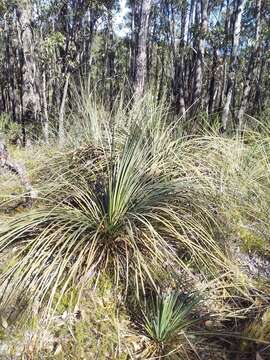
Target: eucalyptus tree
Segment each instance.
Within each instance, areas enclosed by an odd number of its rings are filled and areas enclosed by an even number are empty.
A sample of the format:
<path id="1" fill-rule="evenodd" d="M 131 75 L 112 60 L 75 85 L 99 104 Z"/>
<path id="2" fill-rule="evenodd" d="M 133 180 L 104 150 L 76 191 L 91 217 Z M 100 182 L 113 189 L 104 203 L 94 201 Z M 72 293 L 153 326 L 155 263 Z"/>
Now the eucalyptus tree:
<path id="1" fill-rule="evenodd" d="M 16 15 L 18 36 L 19 58 L 21 79 L 20 88 L 21 110 L 21 117 L 23 136 L 23 141 L 25 144 L 25 122 L 33 119 L 35 122 L 40 118 L 41 114 L 40 99 L 39 95 L 40 91 L 39 87 L 37 62 L 35 57 L 34 34 L 32 27 L 33 5 L 30 0 L 24 0 L 18 2 L 16 5 Z"/>
<path id="2" fill-rule="evenodd" d="M 240 103 L 240 107 L 238 113 L 238 124 L 240 131 L 242 130 L 244 114 L 247 108 L 248 104 L 249 97 L 251 90 L 252 84 L 258 75 L 259 67 L 260 61 L 259 63 L 259 58 L 261 51 L 261 43 L 262 21 L 262 0 L 256 0 L 255 12 L 256 16 L 255 29 L 254 34 L 255 32 L 255 39 L 253 39 L 253 45 L 250 50 L 246 75 L 244 87 Z"/>
<path id="3" fill-rule="evenodd" d="M 136 59 L 136 63 L 134 91 L 134 95 L 135 99 L 140 97 L 143 95 L 145 88 L 147 73 L 147 50 L 148 30 L 150 13 L 152 4 L 152 0 L 141 0 L 139 24 L 138 45 Z"/>
<path id="4" fill-rule="evenodd" d="M 8 113 L 12 120 L 20 123 L 25 143 L 27 125 L 35 129 L 37 136 L 43 135 L 44 141 L 49 142 L 50 126 L 57 131 L 60 144 L 64 139 L 67 115 L 72 106 L 71 83 L 79 87 L 81 79 L 89 79 L 88 91 L 95 90 L 107 109 L 112 109 L 118 93 L 123 91 L 125 101 L 143 96 L 146 87 L 155 90 L 157 99 L 166 98 L 170 103 L 174 112 L 183 120 L 192 118 L 196 124 L 200 111 L 212 119 L 216 113 L 224 131 L 231 117 L 242 127 L 245 113 L 253 115 L 266 109 L 269 103 L 269 77 L 267 73 L 269 61 L 270 33 L 269 29 L 270 11 L 266 0 L 129 0 L 121 3 L 122 13 L 119 0 L 21 0 L 1 0 L 0 5 L 0 111 Z M 116 19 L 121 22 L 127 31 L 117 30 Z"/>
<path id="5" fill-rule="evenodd" d="M 197 58 L 195 72 L 194 90 L 193 97 L 193 103 L 197 102 L 204 103 L 203 98 L 203 70 L 204 66 L 205 48 L 205 38 L 207 33 L 208 25 L 208 0 L 198 0 L 196 4 L 196 17 L 199 24 L 199 29 L 197 51 Z M 195 110 L 199 107 L 195 106 Z M 195 105 L 199 104 L 194 104 Z"/>
<path id="6" fill-rule="evenodd" d="M 235 20 L 232 22 L 233 26 L 232 41 L 232 49 L 229 69 L 228 74 L 228 83 L 226 93 L 226 98 L 222 113 L 222 128 L 224 132 L 227 127 L 228 118 L 233 95 L 233 92 L 235 84 L 239 54 L 239 49 L 241 30 L 242 21 L 242 17 L 246 2 L 246 0 L 235 0 L 233 5 L 234 7 L 234 11 L 233 15 Z"/>

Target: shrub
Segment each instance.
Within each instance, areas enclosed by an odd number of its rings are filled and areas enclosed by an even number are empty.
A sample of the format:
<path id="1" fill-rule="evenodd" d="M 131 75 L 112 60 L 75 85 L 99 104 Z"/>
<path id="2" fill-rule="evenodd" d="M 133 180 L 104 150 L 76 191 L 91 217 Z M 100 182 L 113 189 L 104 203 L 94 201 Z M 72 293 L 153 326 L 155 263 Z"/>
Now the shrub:
<path id="1" fill-rule="evenodd" d="M 97 281 L 103 271 L 113 275 L 116 284 L 122 284 L 127 288 L 132 282 L 138 295 L 146 282 L 155 288 L 162 273 L 166 277 L 174 273 L 176 277 L 181 269 L 190 273 L 189 266 L 193 264 L 204 272 L 214 274 L 219 269 L 227 266 L 225 259 L 219 246 L 213 239 L 211 227 L 213 220 L 206 204 L 208 187 L 200 188 L 195 177 L 185 173 L 178 163 L 178 156 L 182 144 L 173 138 L 171 125 L 166 127 L 162 122 L 159 114 L 156 119 L 150 111 L 148 122 L 137 121 L 124 132 L 121 121 L 116 130 L 108 128 L 106 133 L 113 132 L 110 136 L 103 139 L 103 145 L 99 147 L 103 153 L 101 167 L 99 162 L 84 160 L 87 171 L 81 171 L 81 167 L 76 166 L 56 177 L 47 194 L 45 203 L 29 212 L 15 217 L 0 234 L 0 251 L 12 247 L 19 249 L 16 259 L 0 279 L 2 286 L 2 307 L 17 298 L 20 293 L 26 294 L 29 298 L 42 303 L 46 301 L 49 309 L 54 302 L 55 293 L 60 294 L 60 298 L 71 287 L 81 288 L 92 281 Z M 114 146 L 110 147 L 107 140 L 115 136 Z"/>

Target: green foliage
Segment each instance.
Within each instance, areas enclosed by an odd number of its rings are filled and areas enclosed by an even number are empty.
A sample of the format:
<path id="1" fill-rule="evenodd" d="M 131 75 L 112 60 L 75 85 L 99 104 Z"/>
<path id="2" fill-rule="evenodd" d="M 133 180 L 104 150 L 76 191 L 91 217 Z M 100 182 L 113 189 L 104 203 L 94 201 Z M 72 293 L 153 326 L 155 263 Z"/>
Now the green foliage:
<path id="1" fill-rule="evenodd" d="M 0 13 L 3 13 L 6 9 L 5 3 L 4 0 L 1 0 L 0 3 Z"/>
<path id="2" fill-rule="evenodd" d="M 56 51 L 58 47 L 63 48 L 64 48 L 65 44 L 65 36 L 60 32 L 55 32 L 51 34 L 45 39 L 44 39 L 41 45 L 41 52 L 44 61 L 51 61 L 53 57 L 56 53 L 54 52 Z"/>
<path id="3" fill-rule="evenodd" d="M 0 117 L 0 134 L 4 135 L 8 143 L 10 141 L 15 141 L 19 139 L 20 135 L 20 127 L 18 123 L 13 122 L 8 114 L 1 114 Z"/>
<path id="4" fill-rule="evenodd" d="M 190 339 L 188 340 L 189 336 L 194 338 L 194 326 L 198 325 L 205 318 L 196 315 L 198 305 L 201 299 L 197 294 L 186 294 L 175 291 L 173 292 L 155 293 L 148 297 L 142 311 L 142 315 L 135 314 L 136 322 L 136 328 L 138 333 L 145 337 L 144 346 L 139 350 L 137 355 L 141 358 L 149 359 L 156 358 L 168 357 L 172 359 L 189 359 L 193 358 Z M 190 334 L 191 329 L 193 329 Z"/>
<path id="5" fill-rule="evenodd" d="M 157 295 L 150 307 L 146 310 L 144 327 L 147 335 L 151 339 L 161 345 L 167 342 L 180 331 L 186 330 L 191 326 L 203 320 L 199 318 L 193 318 L 192 312 L 194 308 L 200 301 L 200 297 L 192 295 L 183 295 L 176 293 Z"/>
<path id="6" fill-rule="evenodd" d="M 95 304 L 87 304 L 85 299 L 84 307 L 83 318 L 75 324 L 74 331 L 75 340 L 73 347 L 73 353 L 78 356 L 80 354 L 81 358 L 94 357 L 105 358 L 109 356 L 113 359 L 126 359 L 125 355 L 118 351 L 119 341 L 117 333 L 119 330 L 121 319 L 117 318 L 117 309 L 115 300 L 106 294 L 104 294 L 102 299 L 97 297 L 96 300 L 94 297 Z"/>
<path id="7" fill-rule="evenodd" d="M 243 242 L 243 243 L 242 247 L 245 251 L 250 252 L 254 251 L 266 255 L 269 251 L 269 244 L 266 239 L 263 238 L 257 234 L 249 230 L 249 229 L 242 228 L 239 230 L 239 234 L 240 238 Z"/>
<path id="8" fill-rule="evenodd" d="M 96 292 L 88 290 L 83 293 L 80 305 L 80 310 L 75 311 L 70 308 L 64 312 L 56 312 L 60 314 L 66 314 L 66 320 L 64 320 L 62 326 L 57 326 L 52 322 L 49 329 L 54 335 L 59 345 L 61 344 L 61 351 L 60 355 L 65 359 L 75 359 L 96 358 L 104 358 L 109 357 L 113 359 L 123 359 L 125 358 L 119 350 L 118 335 L 119 327 L 122 320 L 119 316 L 117 310 L 117 303 L 114 298 L 113 291 L 103 289 Z M 104 279 L 102 279 L 101 285 L 105 288 Z M 69 338 L 68 343 L 63 339 Z"/>

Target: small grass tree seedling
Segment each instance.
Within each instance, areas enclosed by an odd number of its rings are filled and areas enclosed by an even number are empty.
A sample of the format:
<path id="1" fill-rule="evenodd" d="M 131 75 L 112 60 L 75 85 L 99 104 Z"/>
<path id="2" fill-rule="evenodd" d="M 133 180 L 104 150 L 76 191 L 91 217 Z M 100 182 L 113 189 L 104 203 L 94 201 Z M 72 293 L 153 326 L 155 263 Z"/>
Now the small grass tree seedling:
<path id="1" fill-rule="evenodd" d="M 150 340 L 150 346 L 146 351 L 150 356 L 165 357 L 169 354 L 176 354 L 187 353 L 188 351 L 187 331 L 190 327 L 199 323 L 205 319 L 205 317 L 198 317 L 194 316 L 194 310 L 202 298 L 196 294 L 186 295 L 188 294 L 180 294 L 176 292 L 170 292 L 172 293 L 156 294 L 147 305 L 142 317 L 141 323 L 141 327 L 145 336 Z"/>

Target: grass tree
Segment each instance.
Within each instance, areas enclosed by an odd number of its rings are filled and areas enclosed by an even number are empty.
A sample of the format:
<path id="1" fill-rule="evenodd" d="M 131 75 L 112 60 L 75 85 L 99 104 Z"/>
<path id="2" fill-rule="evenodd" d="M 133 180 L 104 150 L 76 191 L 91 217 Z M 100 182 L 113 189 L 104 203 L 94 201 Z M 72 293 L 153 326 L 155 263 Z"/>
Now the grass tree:
<path id="1" fill-rule="evenodd" d="M 219 268 L 225 268 L 227 264 L 221 249 L 214 239 L 211 225 L 214 221 L 206 205 L 196 201 L 206 199 L 207 187 L 202 191 L 194 174 L 185 173 L 179 164 L 181 144 L 173 138 L 172 125 L 166 126 L 161 120 L 161 111 L 154 114 L 147 106 L 143 116 L 139 107 L 137 115 L 130 113 L 137 121 L 130 125 L 122 120 L 104 130 L 105 123 L 100 122 L 100 140 L 99 151 L 95 153 L 93 145 L 89 146 L 89 153 L 83 156 L 83 164 L 79 164 L 80 160 L 74 152 L 67 151 L 63 156 L 74 160 L 75 165 L 58 176 L 47 188 L 46 199 L 38 206 L 30 211 L 12 218 L 0 235 L 0 252 L 12 248 L 16 248 L 16 257 L 7 270 L 1 274 L 0 281 L 2 288 L 1 307 L 19 298 L 22 294 L 41 303 L 47 303 L 49 308 L 55 305 L 70 288 L 83 289 L 87 284 L 97 281 L 102 273 L 106 272 L 112 276 L 116 284 L 120 284 L 127 288 L 134 283 L 137 295 L 144 289 L 146 283 L 156 287 L 160 279 L 186 270 L 192 277 L 191 269 L 193 265 L 210 274 L 215 274 Z M 112 148 L 111 137 L 115 137 Z"/>
<path id="2" fill-rule="evenodd" d="M 197 294 L 186 294 L 175 292 L 158 293 L 151 297 L 148 301 L 144 309 L 140 318 L 137 322 L 137 331 L 147 338 L 145 345 L 141 351 L 143 358 L 155 358 L 160 359 L 164 357 L 179 359 L 190 359 L 191 353 L 190 343 L 188 339 L 188 331 L 195 326 L 202 322 L 205 318 L 194 314 L 201 299 Z"/>

